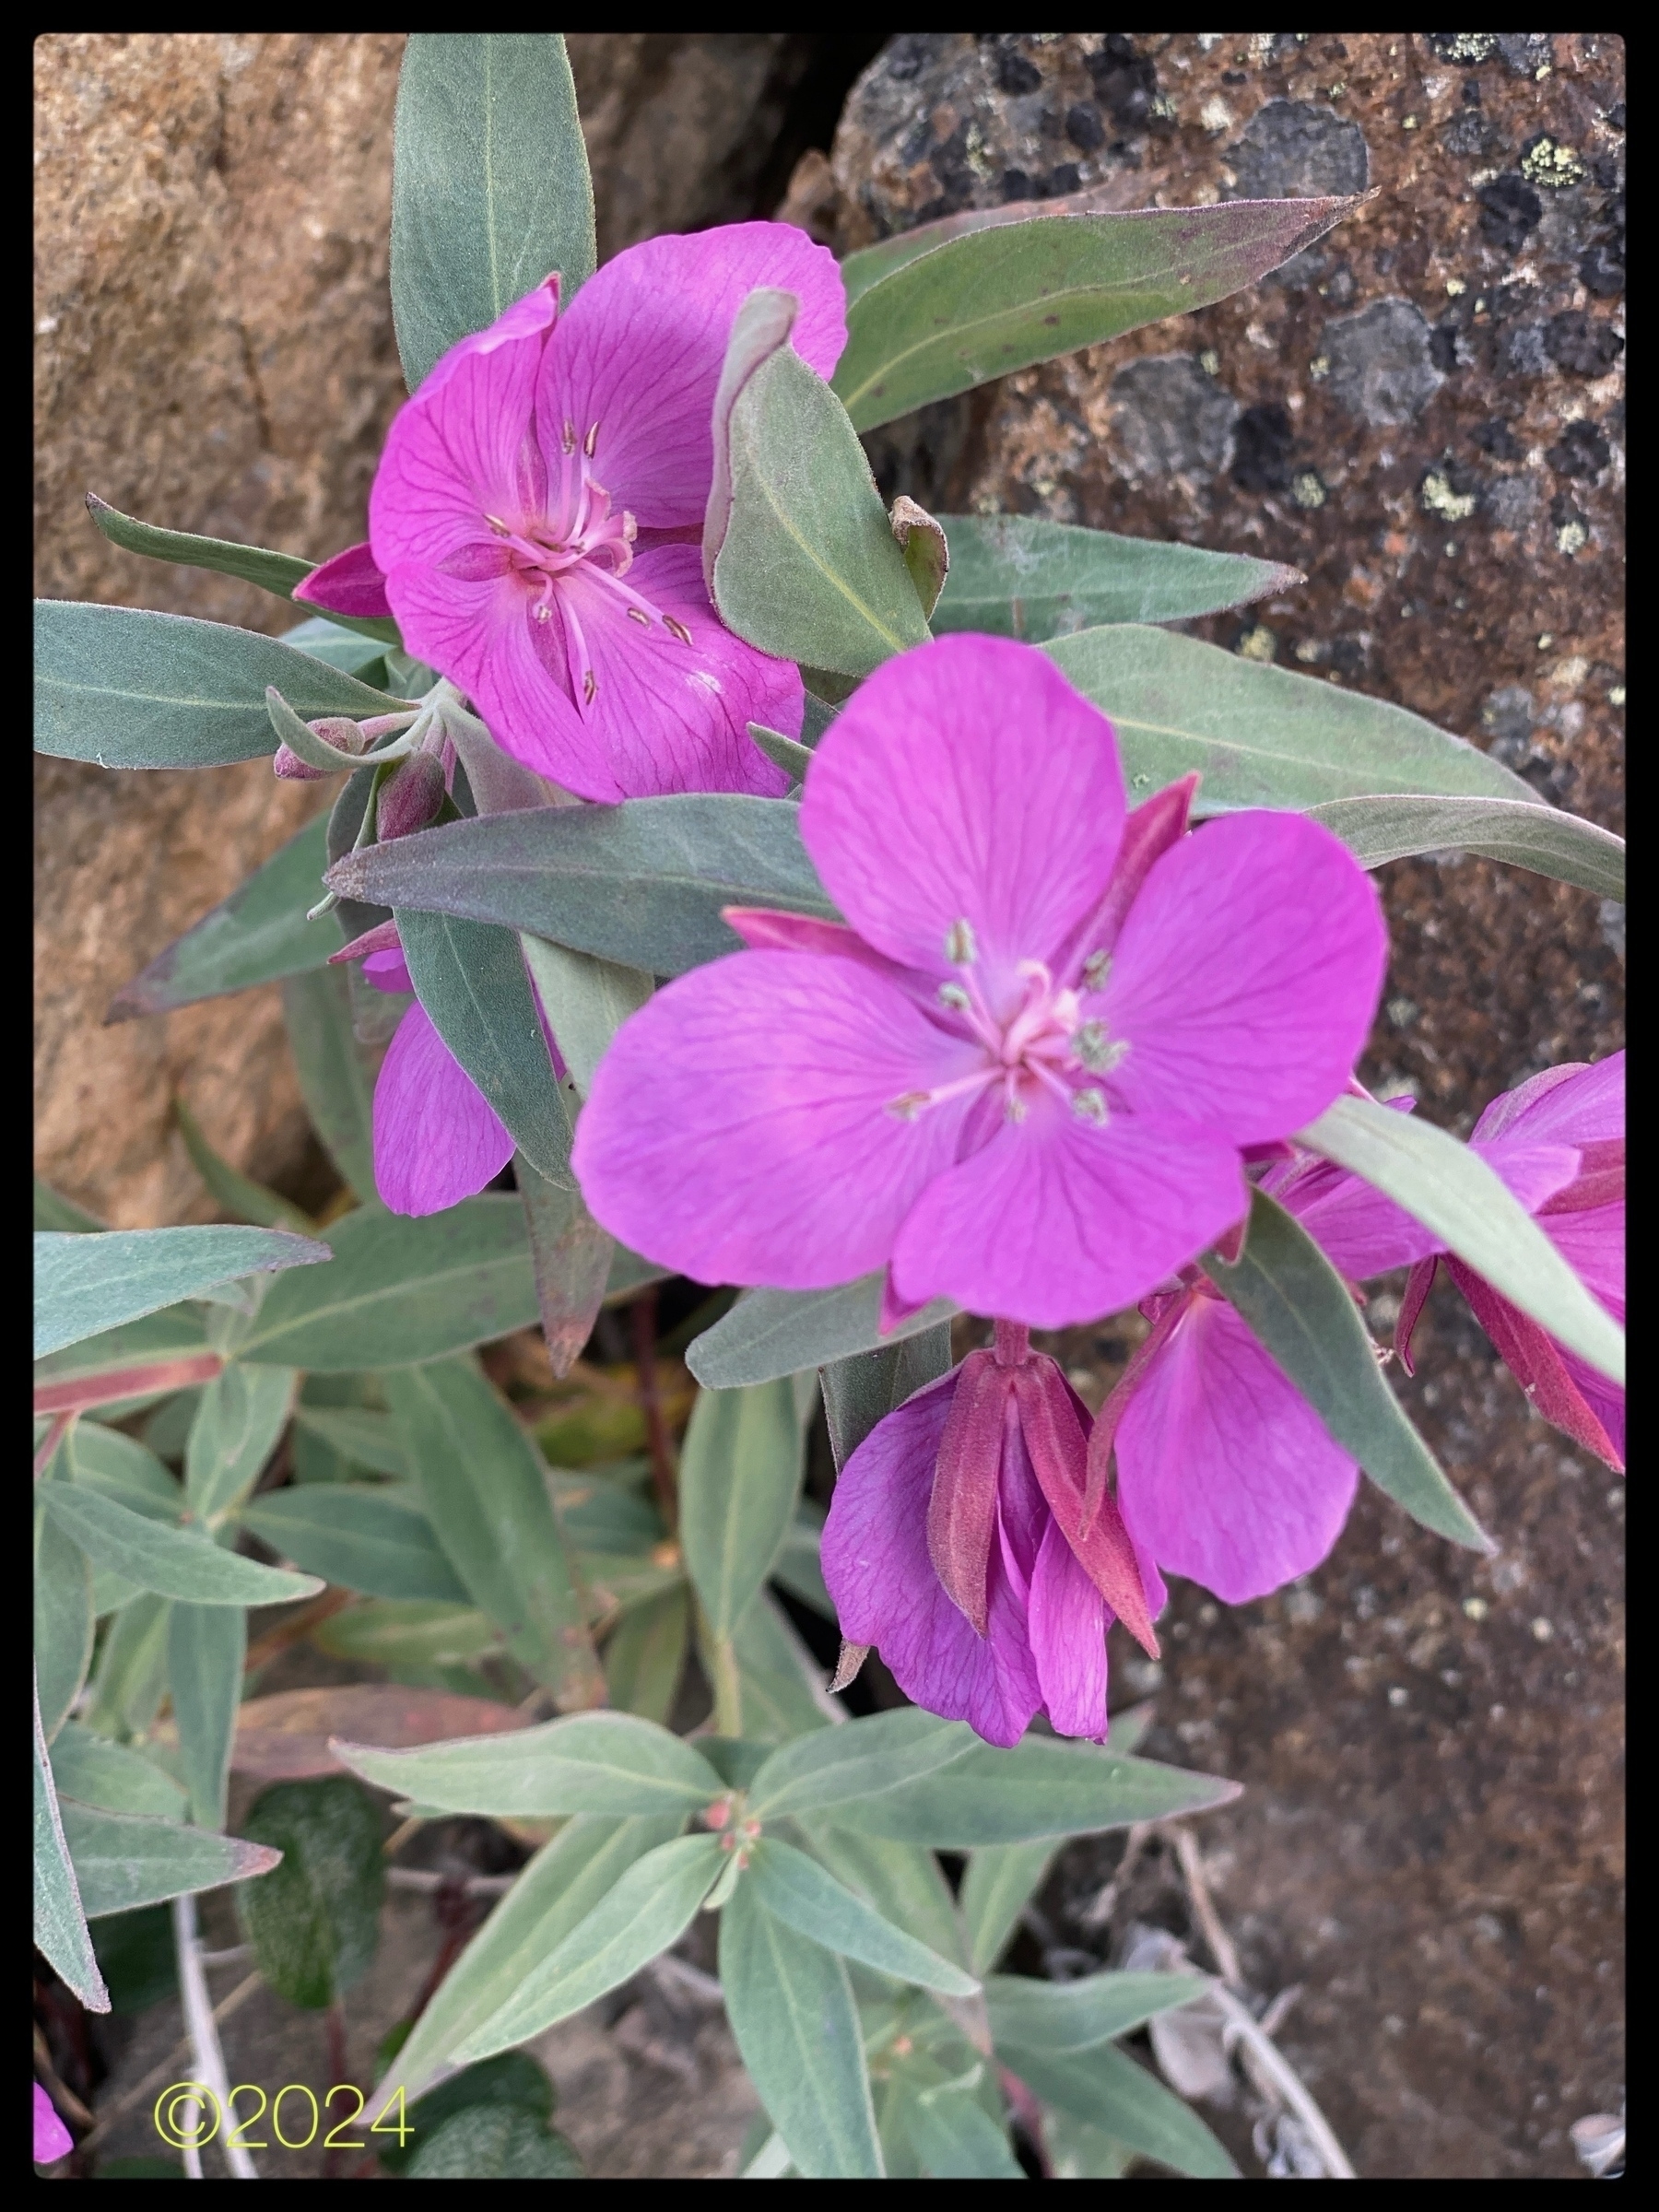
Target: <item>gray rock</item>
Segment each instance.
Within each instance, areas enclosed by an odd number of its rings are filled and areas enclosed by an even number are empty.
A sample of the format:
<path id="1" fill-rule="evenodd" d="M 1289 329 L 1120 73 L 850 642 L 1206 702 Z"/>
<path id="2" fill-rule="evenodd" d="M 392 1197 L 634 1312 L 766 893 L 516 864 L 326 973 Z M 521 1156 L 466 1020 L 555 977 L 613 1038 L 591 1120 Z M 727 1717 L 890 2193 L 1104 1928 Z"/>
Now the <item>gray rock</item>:
<path id="1" fill-rule="evenodd" d="M 1360 126 L 1321 103 L 1280 99 L 1266 102 L 1253 118 L 1231 157 L 1236 181 L 1232 196 L 1253 199 L 1317 196 L 1364 192 L 1369 181 L 1369 155 Z"/>
<path id="2" fill-rule="evenodd" d="M 1536 708 L 1532 694 L 1522 686 L 1507 685 L 1495 689 L 1482 703 L 1480 713 L 1481 727 L 1490 737 L 1489 752 L 1512 768 L 1520 768 L 1531 756 Z"/>
<path id="3" fill-rule="evenodd" d="M 1239 407 L 1235 400 L 1206 374 L 1194 356 L 1179 354 L 1141 359 L 1128 364 L 1112 380 L 1111 394 L 1116 411 L 1115 460 L 1123 473 L 1131 477 L 1220 471 L 1227 464 Z"/>
<path id="4" fill-rule="evenodd" d="M 1495 527 L 1509 530 L 1522 529 L 1536 511 L 1539 498 L 1538 486 L 1528 475 L 1496 477 L 1486 488 L 1482 496 L 1483 510 Z"/>
<path id="5" fill-rule="evenodd" d="M 1334 321 L 1325 327 L 1323 347 L 1330 361 L 1329 388 L 1337 401 L 1355 416 L 1379 424 L 1402 425 L 1417 416 L 1444 381 L 1431 359 L 1430 326 L 1418 309 L 1402 298 L 1381 299 L 1359 312 Z"/>

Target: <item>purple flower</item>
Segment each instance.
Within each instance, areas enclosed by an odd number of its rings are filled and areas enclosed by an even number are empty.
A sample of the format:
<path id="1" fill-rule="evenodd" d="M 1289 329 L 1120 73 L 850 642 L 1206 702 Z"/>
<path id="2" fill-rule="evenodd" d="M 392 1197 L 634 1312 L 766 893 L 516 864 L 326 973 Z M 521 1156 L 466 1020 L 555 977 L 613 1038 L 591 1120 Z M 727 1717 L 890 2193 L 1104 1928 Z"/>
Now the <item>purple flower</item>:
<path id="1" fill-rule="evenodd" d="M 1625 1318 L 1625 1155 L 1624 1053 L 1596 1064 L 1573 1064 L 1547 1070 L 1491 1102 L 1477 1125 L 1470 1144 L 1516 1193 L 1597 1300 L 1622 1324 Z M 1625 1391 L 1551 1337 L 1461 1261 L 1448 1254 L 1443 1263 L 1500 1353 L 1541 1414 L 1608 1465 L 1622 1472 L 1625 1453 Z M 1406 1371 L 1411 1373 L 1410 1338 L 1433 1279 L 1437 1260 L 1427 1256 L 1413 1267 L 1394 1337 Z"/>
<path id="2" fill-rule="evenodd" d="M 291 594 L 295 601 L 329 612 L 362 618 L 390 618 L 392 610 L 385 593 L 385 577 L 374 560 L 371 545 L 366 542 L 348 547 L 316 569 Z"/>
<path id="3" fill-rule="evenodd" d="M 1085 1503 L 1088 1415 L 1053 1360 L 1028 1352 L 1025 1329 L 998 1324 L 996 1350 L 977 1352 L 882 1420 L 841 1469 L 822 1538 L 822 1568 L 846 1640 L 877 1648 L 906 1695 L 931 1712 L 966 1721 L 990 1743 L 1013 1745 L 1041 1709 L 1058 1734 L 1102 1739 L 1107 1732 L 1106 1630 L 1116 1617 L 1156 1655 L 1151 1621 L 1166 1596 L 1155 1567 L 1135 1550 L 1109 1496 L 1088 1517 Z"/>
<path id="4" fill-rule="evenodd" d="M 800 809 L 801 836 L 849 926 L 734 910 L 728 917 L 754 947 L 674 981 L 624 1025 L 600 1066 L 577 1134 L 574 1162 L 593 1213 L 637 1251 L 696 1279 L 810 1290 L 889 1267 L 888 1316 L 938 1297 L 1045 1329 L 1088 1320 L 1141 1298 L 1240 1218 L 1249 1199 L 1240 1153 L 1301 1127 L 1340 1094 L 1376 1005 L 1387 949 L 1374 888 L 1325 829 L 1294 814 L 1242 812 L 1182 835 L 1193 778 L 1128 815 L 1112 726 L 1035 648 L 965 635 L 925 645 L 884 665 L 861 688 L 817 747 Z"/>
<path id="5" fill-rule="evenodd" d="M 727 342 L 741 302 L 758 286 L 789 289 L 802 302 L 793 342 L 815 370 L 830 374 L 845 342 L 844 293 L 833 257 L 791 226 L 751 223 L 653 240 L 626 251 L 596 274 L 560 318 L 557 276 L 443 356 L 394 422 L 370 498 L 371 555 L 408 649 L 471 696 L 499 744 L 531 770 L 593 801 L 696 789 L 782 793 L 787 780 L 748 740 L 749 720 L 796 732 L 804 698 L 796 668 L 760 653 L 724 628 L 704 590 L 700 544 L 712 470 L 712 410 Z M 335 593 L 372 589 L 360 565 L 335 582 Z"/>
<path id="6" fill-rule="evenodd" d="M 73 2139 L 43 2088 L 36 2081 L 33 2092 L 33 2162 L 38 2165 L 56 2162 L 74 2147 Z"/>

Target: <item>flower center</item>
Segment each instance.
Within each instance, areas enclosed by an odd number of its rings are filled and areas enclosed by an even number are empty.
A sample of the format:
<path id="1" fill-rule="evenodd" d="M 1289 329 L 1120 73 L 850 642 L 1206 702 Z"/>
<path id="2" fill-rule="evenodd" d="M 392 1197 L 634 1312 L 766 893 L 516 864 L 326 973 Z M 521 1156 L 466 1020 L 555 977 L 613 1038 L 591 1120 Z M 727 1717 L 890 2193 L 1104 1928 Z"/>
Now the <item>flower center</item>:
<path id="1" fill-rule="evenodd" d="M 909 1092 L 889 1102 L 888 1111 L 907 1121 L 949 1098 L 1000 1088 L 1006 1120 L 1023 1122 L 1039 1090 L 1052 1091 L 1078 1120 L 1102 1128 L 1111 1117 L 1107 1093 L 1096 1077 L 1106 1077 L 1120 1065 L 1128 1048 L 1123 1041 L 1111 1040 L 1101 1020 L 1084 1018 L 1079 991 L 1058 986 L 1045 963 L 1028 959 L 1017 966 L 1023 990 L 1018 1005 L 1001 1020 L 991 1009 L 977 973 L 977 946 L 971 924 L 962 918 L 947 932 L 945 951 L 959 978 L 939 986 L 937 1001 L 954 1018 L 951 1025 L 972 1038 L 983 1049 L 983 1065 L 974 1072 L 929 1091 Z"/>

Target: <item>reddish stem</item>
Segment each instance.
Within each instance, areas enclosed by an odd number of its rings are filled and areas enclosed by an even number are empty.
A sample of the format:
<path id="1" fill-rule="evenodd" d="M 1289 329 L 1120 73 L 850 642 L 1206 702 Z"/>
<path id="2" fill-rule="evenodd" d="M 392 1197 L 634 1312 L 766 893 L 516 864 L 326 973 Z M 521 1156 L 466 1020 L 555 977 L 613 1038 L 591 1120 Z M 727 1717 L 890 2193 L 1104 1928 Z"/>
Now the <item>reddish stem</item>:
<path id="1" fill-rule="evenodd" d="M 672 1537 L 677 1535 L 677 1474 L 676 1455 L 659 1393 L 655 1360 L 657 1291 L 654 1286 L 643 1291 L 632 1303 L 631 1312 L 639 1395 L 645 1421 L 653 1483 L 667 1533 Z"/>

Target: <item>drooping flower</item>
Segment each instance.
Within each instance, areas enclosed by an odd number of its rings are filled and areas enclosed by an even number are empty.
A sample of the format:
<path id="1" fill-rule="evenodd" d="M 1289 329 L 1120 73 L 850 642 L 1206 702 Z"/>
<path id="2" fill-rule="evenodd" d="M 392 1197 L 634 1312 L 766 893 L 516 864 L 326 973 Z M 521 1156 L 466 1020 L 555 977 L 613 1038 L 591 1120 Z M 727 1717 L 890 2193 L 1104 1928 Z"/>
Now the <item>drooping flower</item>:
<path id="1" fill-rule="evenodd" d="M 1134 1549 L 1110 1497 L 1086 1524 L 1084 1492 L 1088 1417 L 1053 1360 L 1029 1352 L 1025 1329 L 998 1324 L 996 1349 L 977 1352 L 883 1419 L 849 1458 L 838 1479 L 821 1545 L 824 1575 L 847 1641 L 876 1648 L 907 1695 L 928 1711 L 967 1722 L 990 1743 L 1013 1745 L 1041 1710 L 1058 1734 L 1102 1739 L 1107 1732 L 1106 1628 L 1117 1617 L 1156 1654 L 1152 1620 L 1166 1598 L 1155 1568 Z"/>
<path id="2" fill-rule="evenodd" d="M 33 2084 L 33 2162 L 38 2165 L 53 2163 L 74 2148 L 73 2139 L 43 2088 L 38 2081 Z"/>
<path id="3" fill-rule="evenodd" d="M 1625 1058 L 1623 1051 L 1598 1064 L 1570 1064 L 1545 1071 L 1491 1102 L 1477 1124 L 1470 1144 L 1520 1196 L 1595 1298 L 1622 1324 L 1625 1318 Z M 1625 1453 L 1625 1391 L 1558 1342 L 1454 1255 L 1445 1254 L 1442 1262 L 1500 1353 L 1541 1414 L 1610 1466 L 1622 1471 Z M 1394 1339 L 1406 1371 L 1411 1373 L 1410 1339 L 1434 1277 L 1437 1261 L 1427 1256 L 1412 1270 Z M 1553 1157 L 1571 1165 L 1551 1177 L 1535 1172 L 1530 1195 L 1518 1188 L 1522 1165 Z"/>
<path id="4" fill-rule="evenodd" d="M 704 589 L 700 542 L 712 472 L 712 410 L 728 338 L 743 300 L 759 286 L 790 290 L 801 302 L 792 342 L 815 370 L 830 374 L 845 341 L 845 292 L 833 257 L 791 226 L 753 223 L 652 240 L 624 252 L 594 276 L 561 316 L 556 276 L 443 356 L 393 423 L 370 500 L 371 561 L 407 648 L 470 695 L 498 742 L 525 766 L 589 800 L 699 789 L 782 793 L 787 780 L 748 740 L 748 721 L 796 733 L 804 700 L 797 669 L 758 652 L 724 628 Z M 308 581 L 312 603 L 369 612 L 373 577 L 354 547 Z"/>
<path id="5" fill-rule="evenodd" d="M 1247 811 L 1183 835 L 1194 778 L 1128 814 L 1112 726 L 1034 647 L 960 635 L 888 661 L 863 685 L 818 746 L 800 809 L 801 836 L 846 924 L 749 911 L 727 913 L 751 947 L 674 981 L 624 1025 L 601 1065 L 578 1131 L 574 1162 L 593 1213 L 637 1251 L 699 1279 L 809 1290 L 888 1268 L 888 1316 L 944 1295 L 972 1311 L 1054 1328 L 1122 1309 L 1195 1256 L 1246 1209 L 1241 1148 L 1284 1138 L 1339 1095 L 1368 1029 L 1382 981 L 1386 944 L 1373 886 L 1326 830 L 1300 816 Z"/>

